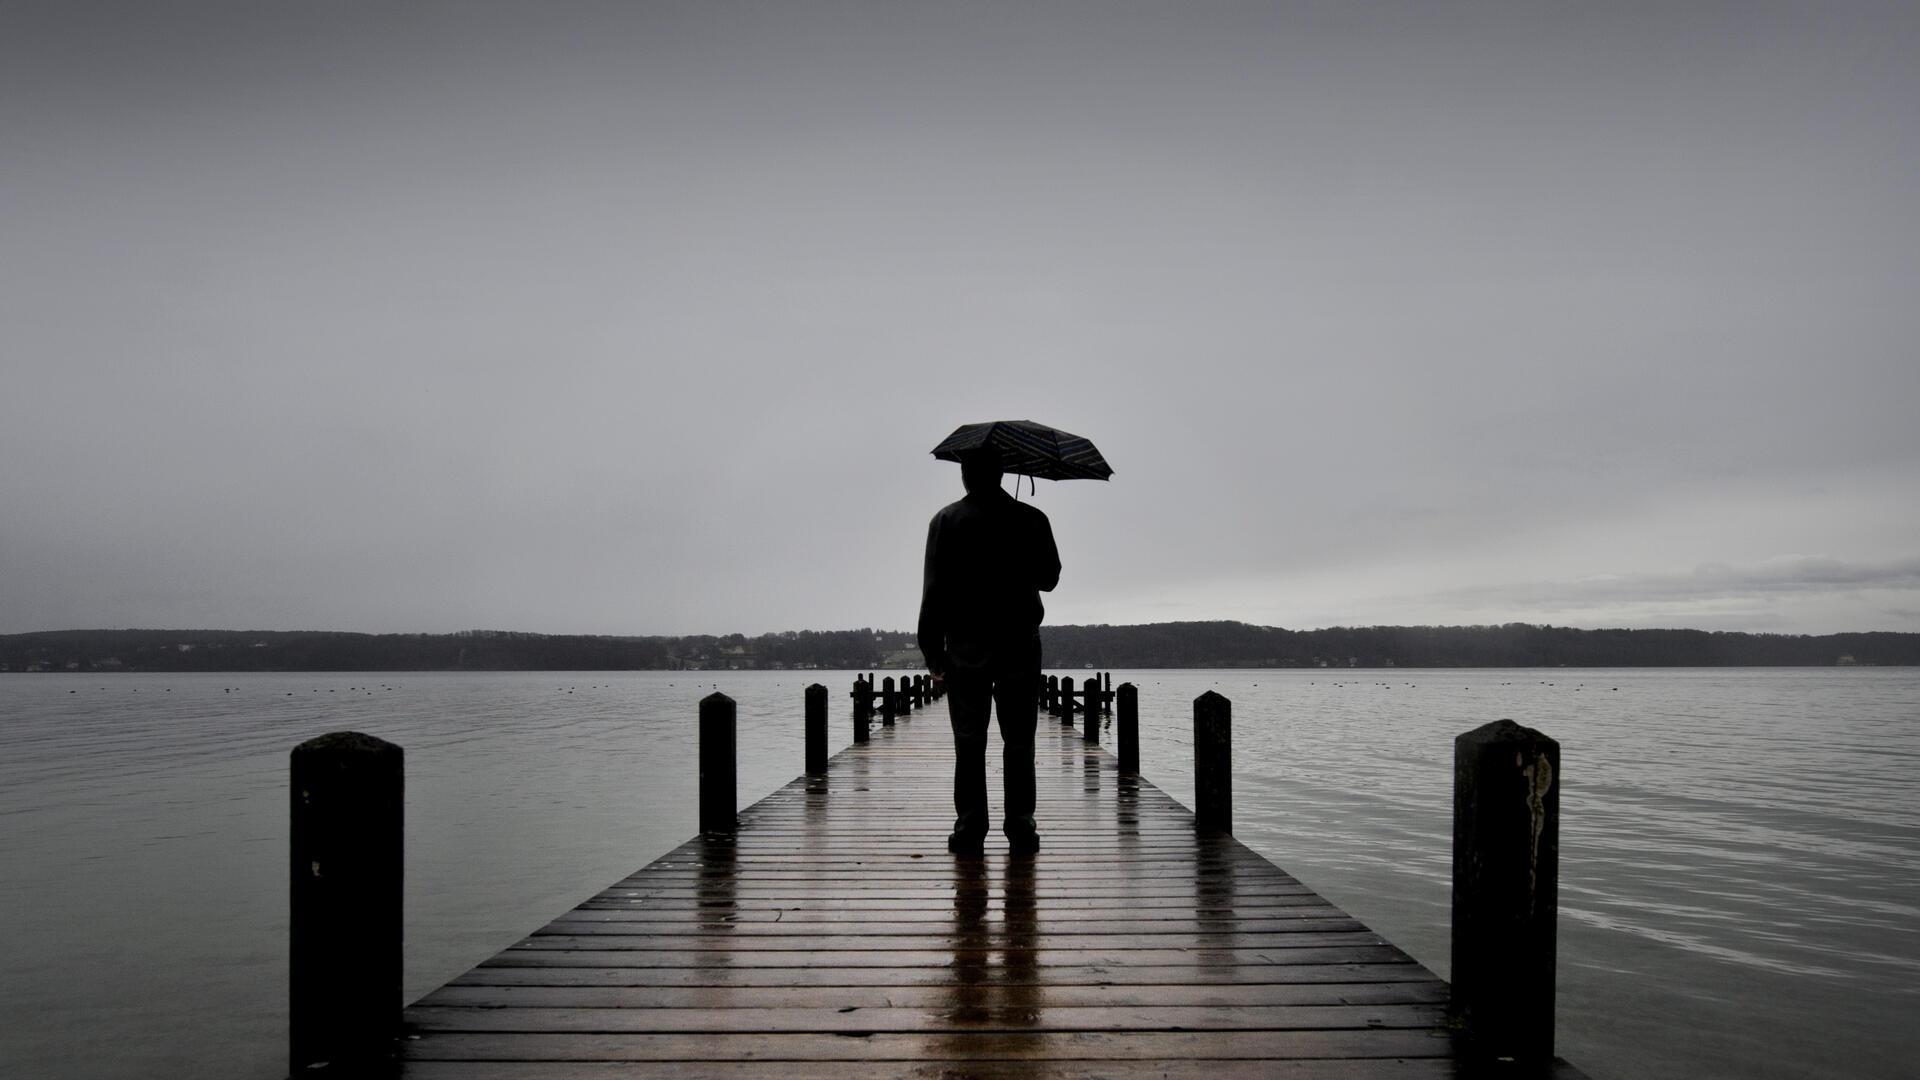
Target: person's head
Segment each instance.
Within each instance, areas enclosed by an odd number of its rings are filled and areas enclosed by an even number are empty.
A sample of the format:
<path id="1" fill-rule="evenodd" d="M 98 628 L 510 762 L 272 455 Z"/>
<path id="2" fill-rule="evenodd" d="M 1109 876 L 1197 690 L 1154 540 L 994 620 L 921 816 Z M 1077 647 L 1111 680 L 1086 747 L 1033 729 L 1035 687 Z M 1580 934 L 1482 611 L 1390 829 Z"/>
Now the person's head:
<path id="1" fill-rule="evenodd" d="M 1004 476 L 998 451 L 988 446 L 961 455 L 961 473 L 966 492 L 973 493 L 999 489 Z"/>

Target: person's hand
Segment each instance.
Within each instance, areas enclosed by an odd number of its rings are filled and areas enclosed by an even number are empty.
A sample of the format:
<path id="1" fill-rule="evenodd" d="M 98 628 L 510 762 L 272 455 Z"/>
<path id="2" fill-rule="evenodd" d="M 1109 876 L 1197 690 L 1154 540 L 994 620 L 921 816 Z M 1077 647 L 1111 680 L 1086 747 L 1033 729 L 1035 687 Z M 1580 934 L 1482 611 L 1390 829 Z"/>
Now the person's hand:
<path id="1" fill-rule="evenodd" d="M 936 671 L 930 671 L 929 675 L 931 683 L 935 687 L 941 687 L 944 683 L 944 675 Z"/>

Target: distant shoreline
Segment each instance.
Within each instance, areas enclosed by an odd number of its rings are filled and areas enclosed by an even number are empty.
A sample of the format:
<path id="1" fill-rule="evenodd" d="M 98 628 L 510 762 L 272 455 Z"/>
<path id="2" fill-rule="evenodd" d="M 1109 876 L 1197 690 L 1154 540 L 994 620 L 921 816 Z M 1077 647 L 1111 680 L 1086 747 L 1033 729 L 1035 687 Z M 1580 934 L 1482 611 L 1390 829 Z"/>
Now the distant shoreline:
<path id="1" fill-rule="evenodd" d="M 859 629 L 836 631 L 797 631 L 759 635 L 627 636 L 553 635 L 508 631 L 471 631 L 449 634 L 372 634 L 327 631 L 135 630 L 69 630 L 0 635 L 0 673 L 422 671 L 811 670 L 919 669 L 922 661 L 912 632 Z M 1920 666 L 1920 633 L 1870 632 L 1821 635 L 1787 635 L 1657 629 L 1581 629 L 1528 624 L 1440 627 L 1343 627 L 1299 631 L 1222 621 L 1109 626 L 1046 626 L 1041 630 L 1048 669 L 1356 669 Z"/>

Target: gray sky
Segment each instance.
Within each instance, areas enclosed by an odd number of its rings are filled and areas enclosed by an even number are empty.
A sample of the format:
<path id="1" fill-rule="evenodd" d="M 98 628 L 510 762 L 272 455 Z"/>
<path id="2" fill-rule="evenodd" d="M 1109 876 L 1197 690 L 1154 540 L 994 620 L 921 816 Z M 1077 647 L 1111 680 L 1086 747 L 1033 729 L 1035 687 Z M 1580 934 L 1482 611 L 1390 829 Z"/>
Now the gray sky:
<path id="1" fill-rule="evenodd" d="M 1051 623 L 1231 618 L 1276 625 L 1533 622 L 1806 632 L 1920 627 L 1920 6 L 1859 4 L 549 3 L 0 4 L 0 631 L 123 626 L 680 633 L 913 625 L 926 518 L 959 492 L 957 471 L 926 452 L 959 422 L 1030 417 L 1093 437 L 1118 472 L 1111 483 L 1038 484 L 1066 562 Z"/>

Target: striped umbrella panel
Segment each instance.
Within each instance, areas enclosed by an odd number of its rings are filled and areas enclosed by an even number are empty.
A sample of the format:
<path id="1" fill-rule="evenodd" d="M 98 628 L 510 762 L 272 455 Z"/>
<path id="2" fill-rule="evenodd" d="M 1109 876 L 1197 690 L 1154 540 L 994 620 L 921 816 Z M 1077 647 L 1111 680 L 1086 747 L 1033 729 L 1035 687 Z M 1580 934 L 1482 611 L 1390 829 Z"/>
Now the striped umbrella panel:
<path id="1" fill-rule="evenodd" d="M 999 452 L 1002 468 L 1005 472 L 1054 480 L 1077 479 L 1108 479 L 1114 471 L 1089 439 L 1029 420 L 1003 421 L 962 425 L 931 451 L 937 458 L 958 461 L 965 452 L 991 446 Z"/>

